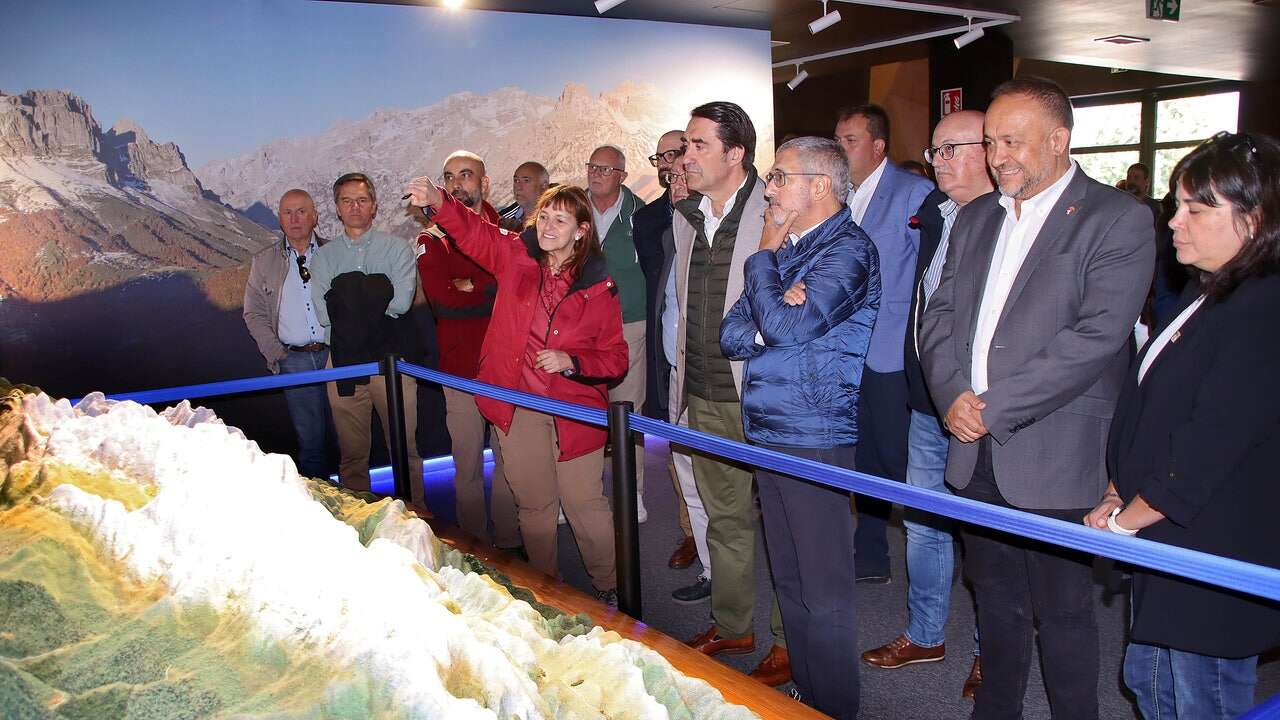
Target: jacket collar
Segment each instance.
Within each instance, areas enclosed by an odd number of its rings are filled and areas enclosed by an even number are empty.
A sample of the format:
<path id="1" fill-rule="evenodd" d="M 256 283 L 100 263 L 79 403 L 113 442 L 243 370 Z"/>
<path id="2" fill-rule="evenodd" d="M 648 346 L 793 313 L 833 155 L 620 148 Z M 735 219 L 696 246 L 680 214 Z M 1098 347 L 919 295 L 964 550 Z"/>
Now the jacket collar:
<path id="1" fill-rule="evenodd" d="M 704 219 L 699 208 L 703 195 L 692 190 L 687 198 L 674 203 L 675 210 L 685 217 L 696 230 L 701 231 Z M 730 216 L 740 216 L 756 187 L 758 174 L 755 168 L 751 167 L 748 171 L 748 175 L 742 186 L 736 194 L 732 210 L 726 216 L 722 222 L 727 221 Z"/>

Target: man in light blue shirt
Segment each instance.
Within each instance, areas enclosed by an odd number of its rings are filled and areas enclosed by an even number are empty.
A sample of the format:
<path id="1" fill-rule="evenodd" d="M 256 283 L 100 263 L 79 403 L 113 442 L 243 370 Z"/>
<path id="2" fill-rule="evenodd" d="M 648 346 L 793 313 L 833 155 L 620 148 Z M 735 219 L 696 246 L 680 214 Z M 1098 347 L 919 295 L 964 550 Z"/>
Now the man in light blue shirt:
<path id="1" fill-rule="evenodd" d="M 417 287 L 417 270 L 415 254 L 411 242 L 371 228 L 377 209 L 375 189 L 366 175 L 349 172 L 334 183 L 334 201 L 345 230 L 316 253 L 311 266 L 311 285 L 317 317 L 326 330 L 329 343 L 340 349 L 342 338 L 335 338 L 327 300 L 335 278 L 353 272 L 371 276 L 383 275 L 389 281 L 393 294 L 385 309 L 385 316 L 399 318 L 410 310 Z M 390 436 L 387 411 L 385 382 L 380 375 L 374 375 L 365 383 L 357 380 L 350 394 L 344 394 L 346 383 L 331 383 L 328 392 L 338 436 L 341 456 L 339 474 L 342 484 L 350 489 L 368 491 L 370 487 L 368 461 L 371 438 L 370 413 L 376 409 L 386 438 Z M 411 500 L 418 505 L 423 505 L 422 462 L 416 445 L 417 411 L 417 383 L 412 377 L 402 376 L 403 402 L 411 479 Z M 332 358 L 330 364 L 348 364 L 342 357 Z"/>

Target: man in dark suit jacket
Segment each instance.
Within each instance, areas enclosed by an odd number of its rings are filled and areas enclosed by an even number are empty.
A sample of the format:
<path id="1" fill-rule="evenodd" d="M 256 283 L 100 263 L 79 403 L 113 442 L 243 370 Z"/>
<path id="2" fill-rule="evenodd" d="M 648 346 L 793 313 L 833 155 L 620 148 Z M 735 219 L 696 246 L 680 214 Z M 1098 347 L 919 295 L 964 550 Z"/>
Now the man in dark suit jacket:
<path id="1" fill-rule="evenodd" d="M 647 159 L 657 168 L 659 182 L 665 190 L 664 194 L 641 209 L 633 216 L 633 238 L 646 280 L 649 301 L 647 323 L 647 389 L 644 414 L 658 420 L 676 422 L 677 418 L 670 416 L 669 381 L 673 359 L 664 351 L 668 333 L 672 336 L 669 341 L 673 345 L 675 327 L 666 328 L 663 323 L 668 284 L 675 255 L 672 227 L 672 184 L 674 165 L 683 154 L 683 130 L 671 130 L 659 137 L 655 153 Z M 680 602 L 702 601 L 710 595 L 710 565 L 705 538 L 707 523 L 706 513 L 698 497 L 692 474 L 691 458 L 687 455 L 674 450 L 668 467 L 676 493 L 682 537 L 669 560 L 669 568 L 678 569 L 689 567 L 696 558 L 702 562 L 703 572 L 694 584 L 677 589 L 673 594 Z M 695 496 L 691 505 L 685 498 L 691 494 Z"/>
<path id="2" fill-rule="evenodd" d="M 1062 89 L 1050 81 L 1025 76 L 998 86 L 984 122 L 987 159 L 1000 190 L 972 201 L 957 217 L 940 283 L 922 320 L 920 354 L 933 399 L 951 435 L 945 480 L 963 497 L 1079 523 L 1108 484 L 1102 456 L 1108 427 L 1130 357 L 1130 338 L 1150 282 L 1155 250 L 1150 212 L 1128 194 L 1090 179 L 1070 158 L 1071 105 Z M 976 694 L 975 718 L 1020 718 L 1034 628 L 1039 634 L 1045 682 L 1054 718 L 1097 718 L 1098 633 L 1093 611 L 1091 569 L 1086 556 L 971 527 L 965 531 L 966 569 L 976 593 L 982 639 L 983 681 Z"/>
<path id="3" fill-rule="evenodd" d="M 994 189 L 985 160 L 982 112 L 968 110 L 949 114 L 936 127 L 925 155 L 935 170 L 939 189 L 929 194 L 915 216 L 920 230 L 920 248 L 904 346 L 904 363 L 911 416 L 908 437 L 907 483 L 912 486 L 949 493 L 944 480 L 949 439 L 928 392 L 918 353 L 920 319 L 938 286 L 956 216 L 961 208 Z M 908 594 L 908 623 L 905 632 L 887 644 L 863 653 L 863 661 L 888 670 L 916 663 L 938 661 L 945 657 L 945 634 L 954 568 L 952 528 L 949 519 L 909 509 L 904 512 L 907 550 L 906 559 L 910 586 Z M 965 696 L 971 698 L 981 678 L 977 656 L 964 689 Z"/>

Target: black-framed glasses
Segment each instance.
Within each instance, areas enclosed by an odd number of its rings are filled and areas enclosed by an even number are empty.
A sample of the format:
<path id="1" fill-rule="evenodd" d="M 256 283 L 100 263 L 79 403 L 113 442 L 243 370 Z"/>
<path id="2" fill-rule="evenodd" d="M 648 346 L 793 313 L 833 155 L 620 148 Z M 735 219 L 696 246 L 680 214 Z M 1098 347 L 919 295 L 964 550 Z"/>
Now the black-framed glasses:
<path id="1" fill-rule="evenodd" d="M 932 164 L 937 159 L 950 160 L 954 157 L 955 149 L 958 147 L 970 145 L 986 145 L 986 140 L 956 143 L 945 143 L 941 145 L 926 148 L 923 152 L 923 156 L 927 163 Z"/>
<path id="2" fill-rule="evenodd" d="M 586 167 L 588 174 L 593 174 L 608 177 L 615 172 L 622 173 L 626 171 L 624 169 L 610 166 L 588 163 Z"/>
<path id="3" fill-rule="evenodd" d="M 685 147 L 681 147 L 657 153 L 648 157 L 648 161 L 656 168 L 660 159 L 666 163 L 670 164 L 683 155 L 685 151 Z"/>
<path id="4" fill-rule="evenodd" d="M 779 187 L 785 187 L 788 177 L 795 176 L 820 176 L 829 177 L 828 173 L 815 173 L 789 172 L 779 169 L 774 169 L 767 173 L 764 177 L 766 184 L 773 184 Z"/>
<path id="5" fill-rule="evenodd" d="M 305 266 L 306 258 L 302 255 L 297 255 L 296 260 L 299 274 L 302 281 L 305 284 L 309 283 L 311 276 L 311 271 Z"/>

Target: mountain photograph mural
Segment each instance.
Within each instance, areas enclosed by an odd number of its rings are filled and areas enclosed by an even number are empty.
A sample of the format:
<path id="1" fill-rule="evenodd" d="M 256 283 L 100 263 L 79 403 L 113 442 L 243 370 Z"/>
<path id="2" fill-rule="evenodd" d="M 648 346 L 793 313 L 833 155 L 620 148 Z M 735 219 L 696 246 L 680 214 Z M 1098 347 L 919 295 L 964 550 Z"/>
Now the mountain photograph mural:
<path id="1" fill-rule="evenodd" d="M 491 179 L 490 203 L 510 203 L 512 171 L 526 159 L 543 163 L 556 183 L 584 184 L 586 159 L 599 144 L 615 144 L 626 152 L 629 187 L 644 199 L 661 193 L 648 157 L 661 133 L 685 126 L 690 108 L 713 99 L 735 100 L 752 114 L 760 140 L 756 163 L 765 168 L 772 160 L 772 101 L 767 32 L 623 21 L 371 4 L 252 0 L 231 5 L 139 0 L 128 9 L 55 1 L 0 9 L 8 40 L 0 49 L 0 375 L 67 398 L 265 375 L 268 370 L 243 325 L 241 306 L 251 257 L 280 239 L 275 207 L 286 189 L 305 188 L 317 202 L 320 235 L 331 237 L 341 230 L 330 193 L 333 180 L 349 170 L 370 174 L 380 191 L 376 227 L 411 241 L 419 229 L 399 199 L 403 185 L 417 175 L 439 176 L 445 157 L 462 148 L 483 156 Z M 270 393 L 210 401 L 209 405 L 271 451 L 289 452 L 294 443 L 282 397 Z"/>

